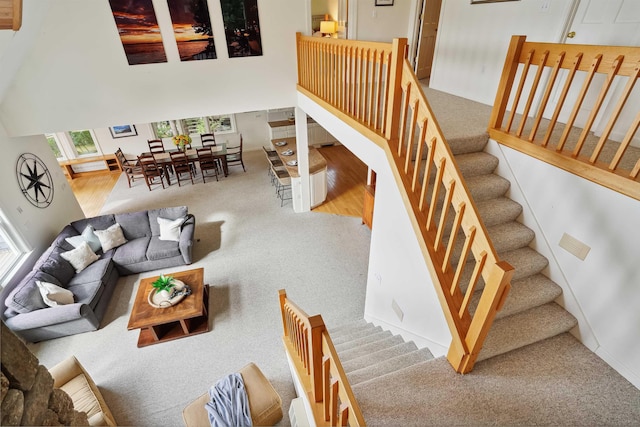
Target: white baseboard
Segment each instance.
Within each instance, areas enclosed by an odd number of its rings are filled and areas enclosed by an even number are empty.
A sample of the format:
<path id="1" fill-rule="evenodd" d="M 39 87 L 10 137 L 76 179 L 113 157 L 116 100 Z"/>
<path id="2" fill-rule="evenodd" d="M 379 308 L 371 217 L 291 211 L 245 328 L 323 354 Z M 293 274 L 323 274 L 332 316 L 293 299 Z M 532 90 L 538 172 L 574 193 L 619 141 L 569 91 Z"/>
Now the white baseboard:
<path id="1" fill-rule="evenodd" d="M 627 366 L 622 363 L 606 350 L 602 346 L 594 352 L 603 360 L 638 389 L 640 389 L 640 374 L 633 371 Z"/>

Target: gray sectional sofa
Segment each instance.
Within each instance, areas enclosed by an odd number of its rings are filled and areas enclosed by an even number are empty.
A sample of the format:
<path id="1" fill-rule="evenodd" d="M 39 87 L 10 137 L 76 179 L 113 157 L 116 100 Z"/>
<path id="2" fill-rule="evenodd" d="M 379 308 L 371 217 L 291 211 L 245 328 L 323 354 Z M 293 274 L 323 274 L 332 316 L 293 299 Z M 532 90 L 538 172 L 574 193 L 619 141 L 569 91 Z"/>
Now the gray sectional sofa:
<path id="1" fill-rule="evenodd" d="M 8 327 L 27 341 L 35 342 L 98 329 L 114 290 L 120 276 L 192 263 L 192 248 L 194 240 L 195 219 L 185 206 L 144 211 L 100 216 L 75 221 L 65 227 L 38 260 L 31 271 L 12 289 L 3 289 L 0 299 L 6 305 L 2 318 Z M 126 243 L 106 251 L 96 250 L 97 259 L 79 272 L 61 254 L 75 249 L 67 239 L 83 235 L 89 225 L 96 230 L 105 230 L 117 223 L 120 227 Z M 36 281 L 51 283 L 72 292 L 74 303 L 54 306 L 46 305 Z M 165 222 L 172 220 L 179 225 L 179 235 L 174 233 L 175 240 L 162 240 L 158 218 Z"/>

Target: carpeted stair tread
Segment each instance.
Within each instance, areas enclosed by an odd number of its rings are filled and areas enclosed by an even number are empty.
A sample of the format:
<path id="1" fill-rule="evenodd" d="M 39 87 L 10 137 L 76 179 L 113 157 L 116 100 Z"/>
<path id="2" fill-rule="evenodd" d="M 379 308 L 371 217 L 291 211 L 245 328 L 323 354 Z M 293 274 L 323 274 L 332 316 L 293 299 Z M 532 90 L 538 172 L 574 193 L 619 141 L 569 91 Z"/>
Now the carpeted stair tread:
<path id="1" fill-rule="evenodd" d="M 485 200 L 494 199 L 503 195 L 510 189 L 510 182 L 507 180 L 495 174 L 489 174 L 485 175 L 481 175 L 472 177 L 466 179 L 466 184 L 475 203 Z"/>
<path id="2" fill-rule="evenodd" d="M 552 302 L 514 315 L 499 319 L 494 322 L 477 360 L 484 360 L 560 334 L 568 331 L 576 325 L 578 321 L 570 314 L 556 303 Z"/>
<path id="3" fill-rule="evenodd" d="M 377 363 L 351 372 L 347 374 L 347 378 L 352 386 L 394 372 L 398 371 L 413 365 L 433 359 L 433 354 L 426 348 L 425 348 L 391 358 L 383 360 Z"/>
<path id="4" fill-rule="evenodd" d="M 335 338 L 333 337 L 333 333 L 331 333 L 331 337 L 334 345 L 338 345 L 357 339 L 375 334 L 384 331 L 380 326 L 375 326 L 371 328 L 361 328 L 353 330 L 351 333 L 344 333 Z"/>
<path id="5" fill-rule="evenodd" d="M 374 352 L 368 353 L 359 357 L 347 361 L 343 361 L 340 355 L 340 352 L 338 352 L 343 368 L 346 373 L 372 365 L 378 361 L 394 357 L 418 350 L 416 344 L 412 341 L 408 341 Z"/>
<path id="6" fill-rule="evenodd" d="M 518 203 L 506 197 L 498 197 L 498 198 L 476 202 L 479 214 L 483 221 L 486 227 L 490 227 L 496 225 L 512 221 L 515 221 L 522 212 L 522 206 Z"/>
<path id="7" fill-rule="evenodd" d="M 342 343 L 336 345 L 334 341 L 335 347 L 337 351 L 346 351 L 350 349 L 354 348 L 384 339 L 393 335 L 390 331 L 386 331 L 380 330 L 379 332 L 363 336 L 358 337 Z"/>
<path id="8" fill-rule="evenodd" d="M 445 137 L 452 153 L 455 155 L 482 151 L 486 145 L 489 137 L 488 132 L 483 132 L 481 133 L 477 133 L 473 135 L 462 137 L 449 138 L 445 133 Z"/>
<path id="9" fill-rule="evenodd" d="M 518 280 L 512 280 L 511 289 L 503 307 L 497 314 L 496 319 L 502 318 L 508 316 L 542 305 L 549 303 L 553 301 L 562 294 L 562 289 L 554 282 L 542 274 L 537 274 Z M 480 298 L 481 293 L 477 292 L 472 296 L 470 304 L 470 312 L 474 313 Z"/>
<path id="10" fill-rule="evenodd" d="M 362 320 L 344 325 L 339 326 L 335 328 L 330 328 L 329 332 L 332 339 L 345 335 L 362 332 L 368 329 L 374 329 L 377 327 L 375 325 L 362 319 Z"/>
<path id="11" fill-rule="evenodd" d="M 341 361 L 345 362 L 370 353 L 388 348 L 401 343 L 405 341 L 403 339 L 400 335 L 395 335 L 390 337 L 351 349 L 340 352 L 339 356 Z"/>
<path id="12" fill-rule="evenodd" d="M 465 179 L 475 176 L 490 174 L 495 170 L 499 163 L 498 158 L 490 154 L 483 152 L 475 152 L 473 153 L 469 153 L 456 155 L 455 159 L 459 169 Z"/>
<path id="13" fill-rule="evenodd" d="M 548 266 L 548 259 L 533 249 L 528 246 L 514 250 L 498 253 L 499 258 L 509 263 L 515 269 L 512 280 L 516 280 L 539 273 Z"/>
<path id="14" fill-rule="evenodd" d="M 527 246 L 535 237 L 535 233 L 530 229 L 524 225 L 515 221 L 490 227 L 487 227 L 487 231 L 493 243 L 494 247 L 498 253 L 518 249 Z"/>

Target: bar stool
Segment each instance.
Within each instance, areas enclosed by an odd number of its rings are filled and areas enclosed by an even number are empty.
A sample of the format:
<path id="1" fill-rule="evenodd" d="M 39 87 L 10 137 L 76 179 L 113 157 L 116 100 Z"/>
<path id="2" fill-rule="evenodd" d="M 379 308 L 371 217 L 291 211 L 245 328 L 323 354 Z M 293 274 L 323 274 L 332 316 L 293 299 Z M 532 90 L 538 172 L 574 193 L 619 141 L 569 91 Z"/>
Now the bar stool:
<path id="1" fill-rule="evenodd" d="M 291 200 L 292 198 L 291 178 L 286 168 L 277 169 L 272 167 L 272 172 L 275 177 L 276 181 L 276 193 L 277 197 L 281 199 L 281 208 L 283 205 L 285 200 Z M 288 196 L 286 195 L 288 190 Z"/>

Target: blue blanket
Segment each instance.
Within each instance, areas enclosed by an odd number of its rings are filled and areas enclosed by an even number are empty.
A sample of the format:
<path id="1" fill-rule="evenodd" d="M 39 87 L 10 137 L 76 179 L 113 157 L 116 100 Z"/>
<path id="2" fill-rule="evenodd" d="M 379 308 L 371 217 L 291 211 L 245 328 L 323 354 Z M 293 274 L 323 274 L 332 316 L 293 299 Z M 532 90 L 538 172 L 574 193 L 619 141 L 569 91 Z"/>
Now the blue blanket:
<path id="1" fill-rule="evenodd" d="M 211 426 L 214 427 L 229 427 L 252 426 L 252 423 L 247 395 L 242 377 L 239 373 L 233 373 L 221 379 L 213 386 L 209 390 L 210 401 L 204 405 L 207 410 Z"/>

